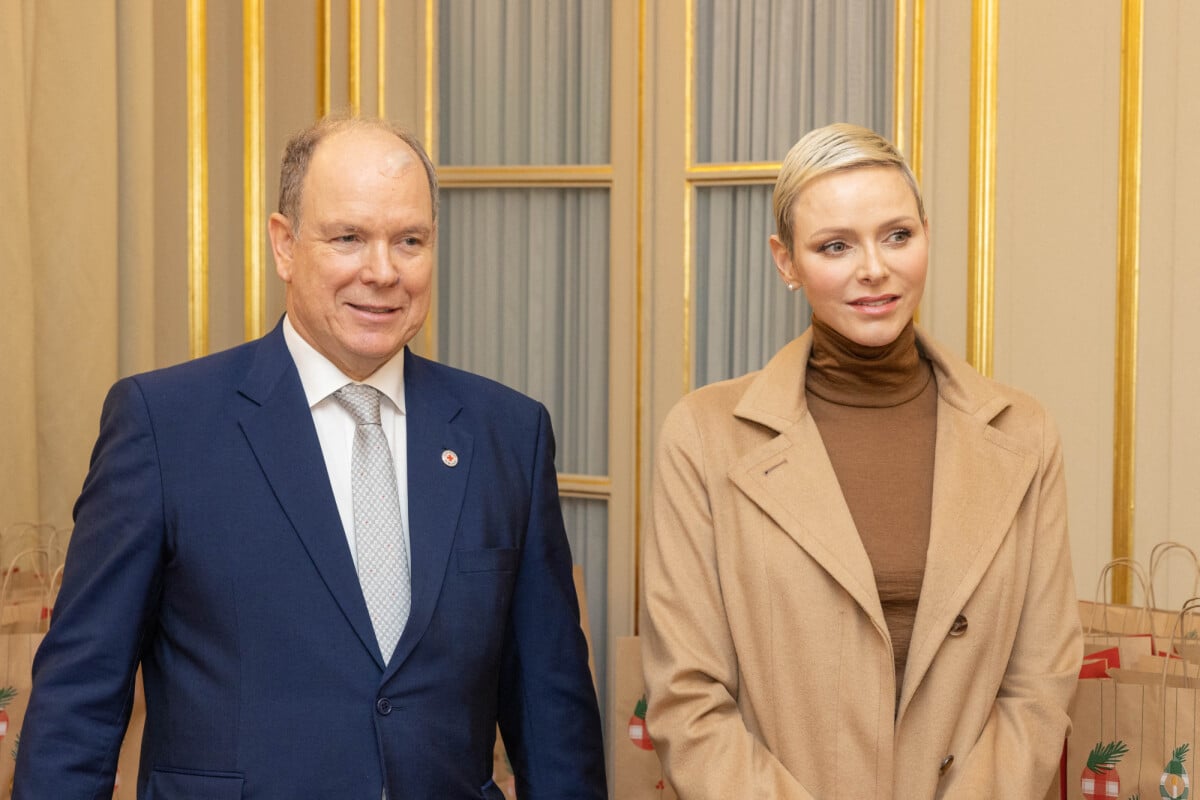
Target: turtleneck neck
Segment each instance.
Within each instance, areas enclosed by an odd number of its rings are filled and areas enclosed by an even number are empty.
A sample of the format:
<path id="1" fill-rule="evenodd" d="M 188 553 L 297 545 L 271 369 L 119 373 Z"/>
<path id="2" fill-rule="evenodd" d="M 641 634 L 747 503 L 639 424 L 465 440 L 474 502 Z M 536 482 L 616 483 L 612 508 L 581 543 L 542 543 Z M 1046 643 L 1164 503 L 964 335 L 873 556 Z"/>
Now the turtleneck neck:
<path id="1" fill-rule="evenodd" d="M 932 367 L 921 355 L 916 345 L 915 329 L 911 320 L 892 343 L 880 346 L 862 345 L 844 336 L 815 317 L 812 321 L 812 345 L 806 376 L 806 390 L 819 398 L 843 406 L 879 408 L 893 407 L 911 401 L 923 391 L 933 377 Z"/>

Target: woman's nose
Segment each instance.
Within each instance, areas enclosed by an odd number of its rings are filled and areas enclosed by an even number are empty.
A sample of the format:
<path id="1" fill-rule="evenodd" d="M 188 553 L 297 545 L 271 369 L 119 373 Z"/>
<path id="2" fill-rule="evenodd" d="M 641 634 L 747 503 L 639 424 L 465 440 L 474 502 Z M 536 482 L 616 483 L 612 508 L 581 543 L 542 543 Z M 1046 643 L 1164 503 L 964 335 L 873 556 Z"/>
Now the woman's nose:
<path id="1" fill-rule="evenodd" d="M 881 253 L 875 248 L 864 248 L 862 257 L 859 262 L 857 273 L 858 279 L 867 282 L 875 282 L 886 276 L 888 272 L 887 264 Z"/>

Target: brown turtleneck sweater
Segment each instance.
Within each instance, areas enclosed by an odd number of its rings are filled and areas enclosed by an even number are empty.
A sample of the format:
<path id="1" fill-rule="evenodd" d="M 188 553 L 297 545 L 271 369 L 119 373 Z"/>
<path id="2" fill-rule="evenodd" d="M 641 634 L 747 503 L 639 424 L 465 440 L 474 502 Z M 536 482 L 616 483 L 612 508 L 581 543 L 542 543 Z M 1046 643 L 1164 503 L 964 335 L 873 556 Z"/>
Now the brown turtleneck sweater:
<path id="1" fill-rule="evenodd" d="M 806 379 L 808 407 L 818 428 L 850 512 L 871 563 L 893 648 L 898 701 L 924 574 L 930 527 L 936 429 L 937 390 L 932 368 L 916 347 L 915 332 L 911 321 L 892 344 L 876 347 L 858 345 L 814 318 L 813 341 Z"/>

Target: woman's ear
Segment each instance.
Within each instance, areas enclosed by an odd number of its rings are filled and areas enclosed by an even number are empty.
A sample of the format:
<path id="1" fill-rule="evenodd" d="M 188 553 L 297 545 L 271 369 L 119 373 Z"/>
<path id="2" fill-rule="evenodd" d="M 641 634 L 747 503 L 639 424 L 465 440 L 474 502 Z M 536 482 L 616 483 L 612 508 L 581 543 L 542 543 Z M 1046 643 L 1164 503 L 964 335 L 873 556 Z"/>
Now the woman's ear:
<path id="1" fill-rule="evenodd" d="M 778 273 L 790 290 L 794 290 L 802 286 L 798 271 L 795 267 L 791 254 L 777 235 L 770 235 L 769 242 L 773 258 Z"/>

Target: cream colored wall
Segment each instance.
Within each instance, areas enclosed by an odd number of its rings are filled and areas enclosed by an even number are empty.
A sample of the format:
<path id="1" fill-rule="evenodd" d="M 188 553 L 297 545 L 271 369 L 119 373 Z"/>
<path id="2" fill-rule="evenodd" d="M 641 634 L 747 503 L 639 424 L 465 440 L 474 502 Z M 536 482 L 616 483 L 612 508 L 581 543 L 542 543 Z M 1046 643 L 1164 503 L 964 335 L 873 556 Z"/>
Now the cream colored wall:
<path id="1" fill-rule="evenodd" d="M 1116 248 L 1121 4 L 1118 0 L 1072 3 L 1008 0 L 1000 4 L 996 198 L 994 376 L 1039 398 L 1058 422 L 1064 441 L 1074 562 L 1080 593 L 1091 595 L 1100 569 L 1112 553 L 1113 439 L 1117 252 Z M 1200 276 L 1188 247 L 1191 232 L 1187 212 L 1200 202 L 1200 161 L 1193 144 L 1200 129 L 1200 111 L 1188 95 L 1200 70 L 1200 57 L 1186 45 L 1200 36 L 1200 12 L 1192 2 L 1146 3 L 1143 166 L 1136 483 L 1135 556 L 1147 563 L 1152 544 L 1170 536 L 1200 548 L 1200 493 L 1194 489 L 1200 470 L 1200 431 L 1188 401 L 1200 391 L 1200 345 L 1187 329 L 1188 299 L 1200 293 Z M 924 324 L 962 353 L 965 348 L 967 156 L 971 5 L 955 0 L 929 0 L 926 176 L 934 235 L 930 283 L 922 313 Z M 1181 561 L 1173 561 L 1159 588 L 1176 604 L 1192 592 Z"/>
<path id="2" fill-rule="evenodd" d="M 1192 305 L 1200 295 L 1200 266 L 1196 238 L 1195 216 L 1200 205 L 1200 105 L 1196 101 L 1197 78 L 1200 74 L 1200 6 L 1192 0 L 1158 0 L 1146 3 L 1146 32 L 1140 292 L 1136 522 L 1135 555 L 1147 562 L 1152 543 L 1169 537 L 1200 549 L 1200 418 L 1194 408 L 1200 394 L 1200 340 L 1192 326 L 1199 316 Z M 1165 591 L 1173 603 L 1196 594 L 1191 573 L 1175 560 L 1155 591 Z"/>

